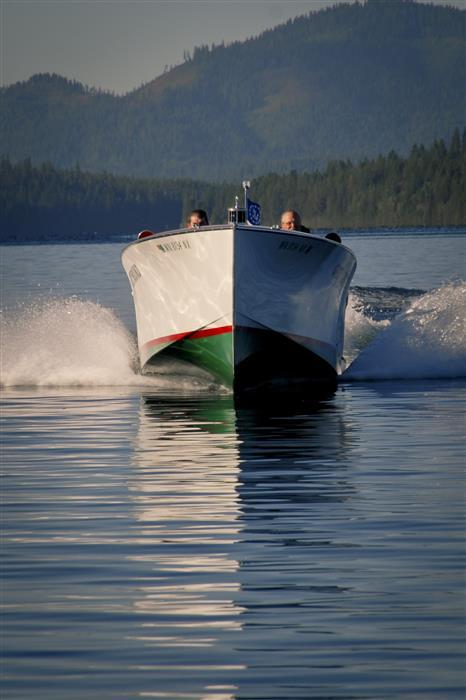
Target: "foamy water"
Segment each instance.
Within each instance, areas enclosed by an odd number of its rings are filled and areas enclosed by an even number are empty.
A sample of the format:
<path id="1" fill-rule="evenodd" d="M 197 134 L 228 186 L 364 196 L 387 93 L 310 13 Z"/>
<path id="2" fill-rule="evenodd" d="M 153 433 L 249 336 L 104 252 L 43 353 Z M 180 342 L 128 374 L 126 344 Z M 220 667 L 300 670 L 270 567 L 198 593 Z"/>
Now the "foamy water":
<path id="1" fill-rule="evenodd" d="M 371 331 L 379 330 L 370 344 L 360 347 L 360 352 L 344 374 L 344 379 L 353 380 L 439 378 L 466 377 L 466 325 L 465 321 L 466 297 L 466 284 L 458 282 L 429 292 L 414 301 L 407 310 L 396 317 L 391 323 L 375 324 L 367 319 L 361 323 L 360 314 L 349 311 L 347 326 L 350 342 L 356 333 L 368 338 Z"/>
<path id="2" fill-rule="evenodd" d="M 73 387 L 133 386 L 171 387 L 175 386 L 180 389 L 198 386 L 196 380 L 167 375 L 143 376 L 139 373 L 139 363 L 136 340 L 112 310 L 90 301 L 73 298 L 36 301 L 26 307 L 4 315 L 1 320 L 1 369 L 0 378 L 2 386 Z"/>
<path id="3" fill-rule="evenodd" d="M 74 298 L 37 302 L 2 319 L 2 383 L 8 385 L 63 386 L 124 384 L 135 377 L 137 349 L 133 338 L 112 311 L 95 303 Z"/>
<path id="4" fill-rule="evenodd" d="M 190 389 L 208 389 L 212 382 L 192 376 L 181 378 L 167 373 L 150 376 L 140 376 L 136 342 L 134 337 L 112 310 L 94 302 L 71 298 L 36 301 L 24 307 L 3 315 L 1 322 L 1 382 L 3 386 L 111 386 L 144 385 Z M 440 288 L 415 299 L 407 309 L 392 320 L 375 320 L 368 315 L 363 303 L 355 294 L 351 294 L 346 317 L 345 355 L 349 366 L 342 378 L 346 380 L 394 379 L 466 377 L 466 328 L 465 319 L 466 283 L 455 283 Z"/>

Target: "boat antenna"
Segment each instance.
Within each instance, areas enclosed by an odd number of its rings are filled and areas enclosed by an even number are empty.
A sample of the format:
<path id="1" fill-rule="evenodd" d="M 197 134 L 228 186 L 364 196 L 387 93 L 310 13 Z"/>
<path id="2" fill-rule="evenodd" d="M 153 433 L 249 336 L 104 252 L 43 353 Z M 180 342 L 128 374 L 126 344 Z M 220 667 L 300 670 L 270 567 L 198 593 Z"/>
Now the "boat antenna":
<path id="1" fill-rule="evenodd" d="M 248 189 L 249 191 L 251 182 L 246 180 L 242 182 L 242 184 L 244 191 L 244 208 L 247 212 Z"/>

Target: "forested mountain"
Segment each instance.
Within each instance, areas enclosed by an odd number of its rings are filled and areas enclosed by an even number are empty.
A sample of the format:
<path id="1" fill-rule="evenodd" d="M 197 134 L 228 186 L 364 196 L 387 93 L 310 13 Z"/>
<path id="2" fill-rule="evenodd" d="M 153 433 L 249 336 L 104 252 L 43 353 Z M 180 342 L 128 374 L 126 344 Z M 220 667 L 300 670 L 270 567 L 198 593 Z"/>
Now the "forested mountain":
<path id="1" fill-rule="evenodd" d="M 464 193 L 466 189 L 466 131 L 455 130 L 450 143 L 438 140 L 429 148 L 416 144 L 406 159 L 393 152 L 355 165 L 348 161 L 332 161 L 323 172 L 275 174 L 260 177 L 253 183 L 252 196 L 261 204 L 264 225 L 277 224 L 281 210 L 291 207 L 300 211 L 306 224 L 316 228 L 342 228 L 379 226 L 435 226 L 464 225 L 466 221 Z M 226 209 L 233 205 L 235 195 L 241 195 L 241 184 L 214 184 L 185 180 L 148 180 L 103 174 L 99 175 L 82 172 L 79 168 L 59 172 L 50 163 L 35 168 L 29 160 L 14 165 L 4 157 L 0 162 L 0 225 L 3 241 L 78 240 L 103 240 L 107 237 L 135 237 L 139 230 L 146 228 L 159 231 L 182 226 L 187 213 L 194 207 L 207 208 L 212 223 L 226 223 Z"/>
<path id="2" fill-rule="evenodd" d="M 394 149 L 401 156 L 407 155 L 413 143 L 431 143 L 436 139 L 450 140 L 455 128 L 465 124 L 465 10 L 400 0 L 369 0 L 365 3 L 342 4 L 290 21 L 245 42 L 198 48 L 180 65 L 138 89 L 121 97 L 94 90 L 56 75 L 39 75 L 1 90 L 0 149 L 14 162 L 28 158 L 35 164 L 50 161 L 55 167 L 72 168 L 78 163 L 82 169 L 153 178 L 240 179 L 270 172 L 309 171 L 324 167 L 330 160 L 371 158 Z"/>

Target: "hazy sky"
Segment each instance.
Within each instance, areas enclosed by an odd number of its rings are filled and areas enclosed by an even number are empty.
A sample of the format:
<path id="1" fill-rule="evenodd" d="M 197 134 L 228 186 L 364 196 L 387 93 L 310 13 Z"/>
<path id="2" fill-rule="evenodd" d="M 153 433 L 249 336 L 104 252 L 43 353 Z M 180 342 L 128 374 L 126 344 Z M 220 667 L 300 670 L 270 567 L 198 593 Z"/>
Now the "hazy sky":
<path id="1" fill-rule="evenodd" d="M 0 80 L 3 85 L 27 79 L 36 72 L 57 73 L 88 85 L 119 93 L 127 92 L 160 75 L 166 66 L 182 63 L 184 51 L 192 51 L 195 46 L 246 39 L 298 15 L 336 4 L 337 0 L 0 0 L 1 44 Z M 436 4 L 452 5 L 466 9 L 466 0 L 436 0 Z"/>

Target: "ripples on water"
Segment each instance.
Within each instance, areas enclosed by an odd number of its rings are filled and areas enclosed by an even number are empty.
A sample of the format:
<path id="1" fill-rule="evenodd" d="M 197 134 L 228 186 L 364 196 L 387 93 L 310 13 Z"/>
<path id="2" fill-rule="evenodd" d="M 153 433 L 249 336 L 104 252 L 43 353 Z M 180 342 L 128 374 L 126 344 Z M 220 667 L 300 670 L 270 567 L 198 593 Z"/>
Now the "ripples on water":
<path id="1" fill-rule="evenodd" d="M 464 497 L 465 283 L 455 281 L 439 286 L 464 259 L 462 237 L 352 237 L 360 264 L 347 311 L 345 353 L 348 365 L 336 393 L 320 403 L 236 410 L 231 397 L 197 376 L 162 374 L 146 378 L 138 375 L 136 345 L 129 321 L 129 289 L 119 265 L 119 246 L 50 246 L 9 249 L 6 258 L 6 307 L 1 314 L 2 448 L 3 660 L 2 699 L 71 700 L 162 698 L 169 700 L 462 700 L 465 694 Z"/>
<path id="2" fill-rule="evenodd" d="M 260 411 L 234 409 L 231 396 L 167 396 L 111 390 L 7 391 L 4 403 L 4 495 L 5 657 L 4 698 L 195 698 L 213 700 L 249 698 L 460 698 L 463 689 L 464 607 L 462 570 L 464 499 L 461 483 L 463 466 L 461 386 L 455 382 L 393 383 L 345 386 L 323 403 Z"/>

